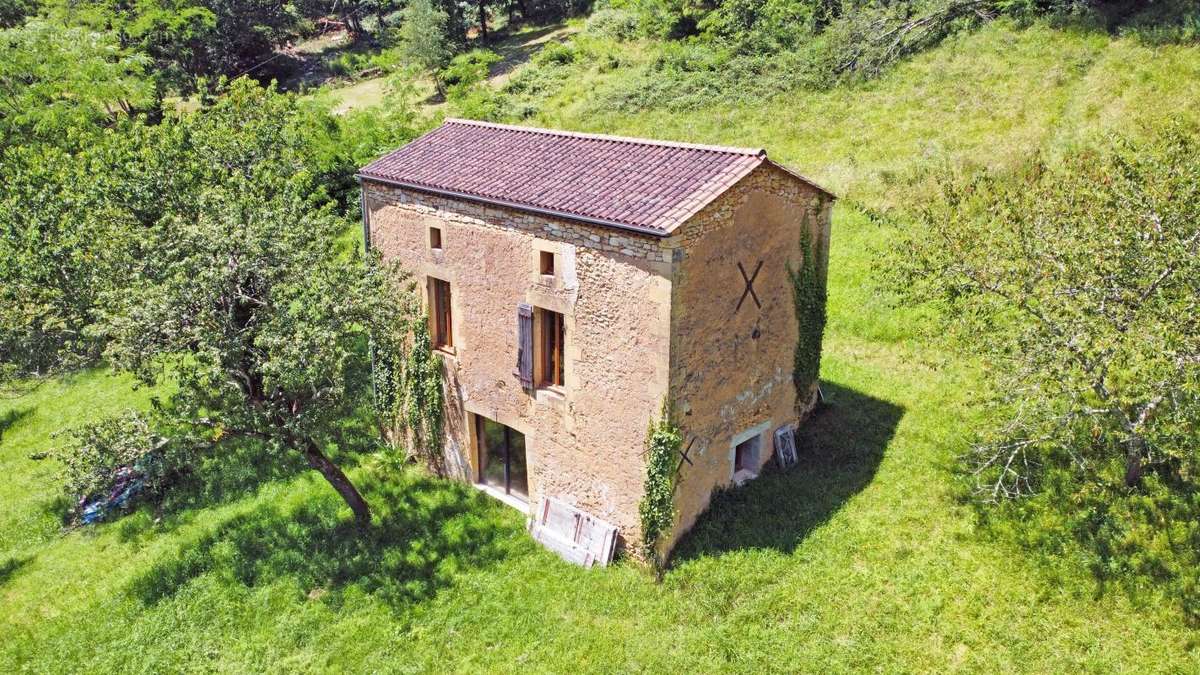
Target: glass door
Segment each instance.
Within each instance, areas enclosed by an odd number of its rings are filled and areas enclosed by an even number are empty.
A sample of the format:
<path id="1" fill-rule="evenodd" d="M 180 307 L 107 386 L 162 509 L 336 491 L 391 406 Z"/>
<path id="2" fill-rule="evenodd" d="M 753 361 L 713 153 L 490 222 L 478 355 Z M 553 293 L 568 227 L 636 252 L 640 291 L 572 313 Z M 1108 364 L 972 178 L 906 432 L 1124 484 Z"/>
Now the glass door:
<path id="1" fill-rule="evenodd" d="M 523 500 L 528 500 L 527 467 L 525 452 L 525 440 L 523 434 L 495 421 L 476 415 L 476 429 L 479 446 L 480 468 L 480 482 Z"/>

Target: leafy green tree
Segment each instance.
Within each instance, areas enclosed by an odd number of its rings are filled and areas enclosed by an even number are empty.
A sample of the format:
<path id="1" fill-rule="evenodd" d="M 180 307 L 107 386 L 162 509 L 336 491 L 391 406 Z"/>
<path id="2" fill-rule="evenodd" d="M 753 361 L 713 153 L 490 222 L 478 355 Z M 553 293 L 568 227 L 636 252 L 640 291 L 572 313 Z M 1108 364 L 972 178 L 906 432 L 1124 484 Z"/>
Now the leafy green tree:
<path id="1" fill-rule="evenodd" d="M 1058 166 L 1034 162 L 1015 176 L 984 174 L 943 178 L 941 194 L 931 201 L 889 264 L 899 271 L 896 286 L 912 299 L 936 303 L 955 342 L 979 356 L 993 382 L 998 426 L 984 431 L 965 459 L 979 501 L 1021 513 L 1081 539 L 1092 553 L 1100 575 L 1154 580 L 1182 596 L 1190 614 L 1200 615 L 1200 453 L 1200 148 L 1194 129 L 1176 125 L 1140 143 L 1117 139 L 1111 152 L 1076 152 Z"/>
<path id="2" fill-rule="evenodd" d="M 115 164 L 135 162 L 135 156 L 107 147 L 111 139 L 97 139 L 100 146 L 73 153 L 51 145 L 33 144 L 9 148 L 0 158 L 0 172 L 6 177 L 0 185 L 0 363 L 11 376 L 37 376 L 86 362 L 98 355 L 100 345 L 88 332 L 100 294 L 121 278 L 134 238 L 136 215 L 111 197 L 121 190 Z"/>
<path id="3" fill-rule="evenodd" d="M 148 104 L 152 99 L 152 88 L 144 73 L 149 61 L 142 55 L 126 53 L 113 35 L 76 26 L 68 27 L 50 21 L 36 20 L 19 27 L 0 30 L 0 148 L 16 143 L 47 142 L 70 147 L 103 126 Z"/>
<path id="4" fill-rule="evenodd" d="M 440 70 L 448 64 L 452 55 L 452 44 L 448 34 L 449 18 L 445 11 L 429 0 L 411 0 L 403 11 L 402 22 L 398 31 L 400 45 L 406 60 L 422 69 L 435 75 L 435 82 L 439 92 L 444 94 L 444 85 L 441 77 L 437 76 Z"/>
<path id="5" fill-rule="evenodd" d="M 352 414 L 363 393 L 354 376 L 364 370 L 365 343 L 372 326 L 388 325 L 385 317 L 401 312 L 402 285 L 393 282 L 379 264 L 367 265 L 360 255 L 338 254 L 337 241 L 346 224 L 326 209 L 314 210 L 280 183 L 269 186 L 282 190 L 274 195 L 240 178 L 220 190 L 203 195 L 199 219 L 174 223 L 174 236 L 162 241 L 156 257 L 173 271 L 158 281 L 139 281 L 122 290 L 107 321 L 110 361 L 149 383 L 171 378 L 178 386 L 162 409 L 179 428 L 193 428 L 195 435 L 207 434 L 213 446 L 254 438 L 278 453 L 298 452 L 344 499 L 361 526 L 370 522 L 369 505 L 324 448 L 335 441 L 338 421 Z"/>

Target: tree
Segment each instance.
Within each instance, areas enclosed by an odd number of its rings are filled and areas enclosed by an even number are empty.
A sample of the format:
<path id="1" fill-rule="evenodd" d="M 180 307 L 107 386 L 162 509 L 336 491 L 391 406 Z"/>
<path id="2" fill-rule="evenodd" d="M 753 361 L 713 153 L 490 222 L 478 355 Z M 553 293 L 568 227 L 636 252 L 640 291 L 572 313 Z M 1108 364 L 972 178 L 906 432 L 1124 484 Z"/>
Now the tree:
<path id="1" fill-rule="evenodd" d="M 435 83 L 439 92 L 444 94 L 444 86 L 438 72 L 449 63 L 452 53 L 452 45 L 448 36 L 449 18 L 443 10 L 433 4 L 432 0 L 411 0 L 403 11 L 402 22 L 399 31 L 399 38 L 405 58 L 411 63 L 435 75 Z"/>
<path id="2" fill-rule="evenodd" d="M 111 34 L 39 20 L 29 22 L 20 27 L 0 30 L 0 148 L 14 143 L 47 142 L 66 147 L 79 143 L 80 139 L 149 103 L 152 99 L 152 88 L 144 73 L 147 60 L 143 55 L 124 52 Z"/>
<path id="3" fill-rule="evenodd" d="M 1001 423 L 982 434 L 965 459 L 980 502 L 1060 514 L 1063 528 L 1087 543 L 1096 557 L 1095 569 L 1106 575 L 1126 572 L 1171 583 L 1193 612 L 1200 614 L 1200 589 L 1192 571 L 1200 561 L 1200 392 L 1200 147 L 1193 129 L 1175 125 L 1140 143 L 1117 138 L 1110 152 L 1077 152 L 1055 167 L 1035 160 L 1016 175 L 974 174 L 964 177 L 942 176 L 942 192 L 925 209 L 890 263 L 899 271 L 895 285 L 912 300 L 936 303 L 956 343 L 981 357 L 997 393 L 992 407 Z"/>
<path id="4" fill-rule="evenodd" d="M 125 286 L 106 295 L 102 326 L 111 363 L 150 384 L 170 379 L 176 387 L 158 407 L 173 428 L 204 439 L 216 450 L 228 443 L 259 442 L 275 453 L 298 452 L 344 499 L 361 526 L 370 523 L 369 505 L 325 449 L 337 439 L 337 422 L 352 415 L 365 393 L 368 336 L 375 332 L 384 342 L 389 332 L 405 329 L 413 303 L 405 297 L 411 290 L 399 273 L 357 251 L 342 250 L 337 243 L 349 224 L 334 212 L 334 203 L 314 189 L 304 159 L 304 146 L 295 134 L 295 100 L 240 81 L 217 106 L 200 114 L 184 134 L 166 137 L 198 149 L 176 170 L 186 175 L 205 177 L 197 190 L 187 191 L 148 236 L 146 261 Z"/>

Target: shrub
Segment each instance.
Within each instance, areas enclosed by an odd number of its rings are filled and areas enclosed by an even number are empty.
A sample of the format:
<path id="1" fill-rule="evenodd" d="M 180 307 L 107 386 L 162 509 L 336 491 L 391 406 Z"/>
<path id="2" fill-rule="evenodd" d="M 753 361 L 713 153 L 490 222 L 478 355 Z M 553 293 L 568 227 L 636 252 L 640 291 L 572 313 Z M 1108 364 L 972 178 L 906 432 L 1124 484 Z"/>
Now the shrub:
<path id="1" fill-rule="evenodd" d="M 439 80 L 449 89 L 464 89 L 482 82 L 487 78 L 490 66 L 502 59 L 499 55 L 489 50 L 477 49 L 456 56 L 439 73 Z"/>
<path id="2" fill-rule="evenodd" d="M 597 37 L 611 39 L 619 42 L 633 39 L 638 33 L 638 19 L 634 13 L 619 9 L 609 8 L 599 10 L 591 15 L 586 22 L 584 30 L 586 34 Z"/>
<path id="3" fill-rule="evenodd" d="M 537 65 L 545 66 L 548 65 L 567 65 L 575 61 L 577 57 L 577 53 L 575 49 L 567 44 L 556 42 L 550 42 L 535 54 L 532 61 Z"/>
<path id="4" fill-rule="evenodd" d="M 141 480 L 144 495 L 161 495 L 178 466 L 169 452 L 167 440 L 154 431 L 149 420 L 138 412 L 130 410 L 121 414 L 71 429 L 56 435 L 67 438 L 66 444 L 55 450 L 54 455 L 64 465 L 62 480 L 65 491 L 77 502 L 111 493 L 124 472 L 132 472 Z"/>

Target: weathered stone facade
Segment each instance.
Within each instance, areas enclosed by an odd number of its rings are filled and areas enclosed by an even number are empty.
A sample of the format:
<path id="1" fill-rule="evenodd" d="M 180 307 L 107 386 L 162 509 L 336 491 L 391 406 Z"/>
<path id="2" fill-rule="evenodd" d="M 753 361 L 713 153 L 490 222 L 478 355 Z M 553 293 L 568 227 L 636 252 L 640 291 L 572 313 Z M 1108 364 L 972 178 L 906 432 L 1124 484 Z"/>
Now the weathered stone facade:
<path id="1" fill-rule="evenodd" d="M 364 202 L 371 245 L 409 270 L 421 284 L 430 276 L 451 283 L 454 348 L 446 355 L 446 463 L 457 476 L 474 483 L 479 479 L 478 440 L 473 415 L 487 417 L 524 434 L 530 504 L 544 494 L 567 501 L 617 525 L 627 545 L 640 541 L 638 505 L 643 493 L 645 432 L 666 401 L 675 411 L 686 441 L 696 439 L 677 494 L 680 535 L 706 506 L 712 490 L 731 482 L 731 442 L 750 433 L 764 433 L 760 464 L 771 458 L 773 429 L 795 421 L 809 409 L 811 398 L 798 402 L 790 377 L 797 332 L 786 265 L 800 262 L 800 226 L 811 227 L 823 255 L 828 246 L 830 199 L 808 183 L 766 161 L 668 236 L 660 237 L 401 188 L 364 178 Z M 563 387 L 525 391 L 516 375 L 518 302 L 562 313 L 566 326 L 564 382 Z M 745 286 L 736 264 L 740 261 L 750 274 L 760 259 L 764 262 L 754 284 L 762 309 L 749 297 L 734 311 Z M 541 275 L 538 262 L 541 251 L 557 254 L 554 277 Z M 430 248 L 429 227 L 441 228 L 442 249 Z"/>

